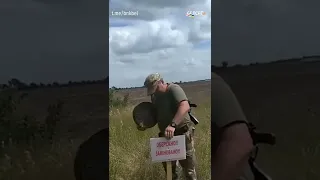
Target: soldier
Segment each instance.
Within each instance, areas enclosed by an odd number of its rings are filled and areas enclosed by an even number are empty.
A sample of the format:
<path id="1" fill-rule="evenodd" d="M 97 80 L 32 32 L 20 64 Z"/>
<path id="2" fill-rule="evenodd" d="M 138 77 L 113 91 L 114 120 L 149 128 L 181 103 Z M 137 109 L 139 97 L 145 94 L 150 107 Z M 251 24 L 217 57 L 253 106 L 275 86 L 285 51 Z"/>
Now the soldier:
<path id="1" fill-rule="evenodd" d="M 174 136 L 179 135 L 185 135 L 186 139 L 186 160 L 180 160 L 179 162 L 183 170 L 187 180 L 196 180 L 195 161 L 194 136 L 194 130 L 195 130 L 188 114 L 188 112 L 190 109 L 188 99 L 184 91 L 179 85 L 171 83 L 165 83 L 163 79 L 160 74 L 156 73 L 154 74 L 150 74 L 145 80 L 144 85 L 147 89 L 147 93 L 151 96 L 151 100 L 154 105 L 156 109 L 156 118 L 159 129 L 160 130 L 159 137 L 163 136 L 170 139 Z M 173 161 L 172 164 L 173 180 L 177 180 L 179 179 L 176 166 L 176 161 Z M 138 127 L 139 130 L 144 130 L 146 128 Z M 165 170 L 166 172 L 166 163 L 163 163 Z"/>
<path id="2" fill-rule="evenodd" d="M 253 180 L 254 176 L 251 170 L 248 162 L 251 153 L 254 148 L 253 142 L 247 124 L 247 120 L 236 97 L 230 88 L 223 79 L 214 73 L 212 73 L 212 79 L 211 77 L 212 87 L 212 133 L 213 142 L 212 147 L 212 179 L 217 180 Z"/>

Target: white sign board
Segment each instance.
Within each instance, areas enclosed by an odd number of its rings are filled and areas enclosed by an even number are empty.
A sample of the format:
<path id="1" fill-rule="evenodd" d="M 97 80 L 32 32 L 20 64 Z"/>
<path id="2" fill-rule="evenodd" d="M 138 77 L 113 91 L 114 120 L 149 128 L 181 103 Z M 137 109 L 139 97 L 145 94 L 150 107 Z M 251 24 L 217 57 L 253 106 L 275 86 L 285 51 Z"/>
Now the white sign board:
<path id="1" fill-rule="evenodd" d="M 171 139 L 169 140 L 163 137 L 159 138 L 150 138 L 151 155 L 152 161 L 153 163 L 158 162 L 165 162 L 170 161 L 181 160 L 186 159 L 186 148 L 185 135 L 178 135 L 180 136 L 175 136 Z"/>

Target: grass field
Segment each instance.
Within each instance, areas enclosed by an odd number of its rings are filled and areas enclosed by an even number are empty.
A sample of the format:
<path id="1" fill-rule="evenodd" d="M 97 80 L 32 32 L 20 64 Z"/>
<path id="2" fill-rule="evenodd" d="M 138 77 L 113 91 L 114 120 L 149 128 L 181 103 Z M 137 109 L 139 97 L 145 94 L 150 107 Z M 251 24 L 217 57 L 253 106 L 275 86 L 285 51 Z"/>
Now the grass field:
<path id="1" fill-rule="evenodd" d="M 56 128 L 56 134 L 53 139 L 53 143 L 51 145 L 48 139 L 38 139 L 33 141 L 28 145 L 24 143 L 8 142 L 10 143 L 0 145 L 0 180 L 66 180 L 74 180 L 73 166 L 75 154 L 79 145 L 93 134 L 102 129 L 107 127 L 108 110 L 108 103 L 107 84 L 91 84 L 72 87 L 42 88 L 33 90 L 23 91 L 29 95 L 18 105 L 17 110 L 14 114 L 17 118 L 26 114 L 36 118 L 37 121 L 45 121 L 47 107 L 58 99 L 63 100 L 64 104 L 61 116 Z M 17 131 L 16 129 L 10 129 L 11 133 Z M 10 120 L 16 120 L 14 117 Z"/>
<path id="2" fill-rule="evenodd" d="M 110 179 L 115 180 L 161 180 L 165 179 L 165 173 L 161 163 L 152 164 L 151 161 L 149 143 L 149 138 L 158 136 L 158 130 L 157 126 L 142 132 L 137 130 L 132 118 L 132 107 L 128 108 L 118 109 L 113 109 L 110 115 L 110 121 L 109 130 L 110 134 L 109 145 L 109 167 Z M 198 83 L 199 87 L 191 83 L 183 86 L 187 94 L 194 102 L 198 104 L 198 107 L 193 109 L 194 114 L 199 119 L 200 123 L 196 126 L 195 139 L 195 144 L 197 163 L 197 171 L 198 179 L 205 180 L 211 179 L 211 170 L 210 166 L 211 158 L 210 150 L 211 146 L 210 135 L 211 134 L 210 125 L 211 104 L 210 99 L 206 94 L 210 94 L 210 82 Z M 134 94 L 133 101 L 134 103 L 146 101 L 145 92 L 141 89 L 134 89 L 131 94 Z"/>
<path id="3" fill-rule="evenodd" d="M 275 180 L 320 180 L 320 135 L 319 131 L 320 99 L 320 63 L 285 64 L 269 64 L 221 69 L 217 71 L 230 85 L 237 96 L 249 120 L 253 122 L 261 131 L 274 132 L 277 137 L 277 143 L 275 147 L 262 146 L 257 160 L 259 165 Z M 74 156 L 79 144 L 98 131 L 107 127 L 108 107 L 107 84 L 93 84 L 73 87 L 42 88 L 27 91 L 28 95 L 19 107 L 17 115 L 29 114 L 41 121 L 45 120 L 47 105 L 54 103 L 58 98 L 65 102 L 61 119 L 57 125 L 57 133 L 51 145 L 45 140 L 32 142 L 32 145 L 21 144 L 13 142 L 0 145 L 0 180 L 74 180 L 73 171 L 73 164 Z M 158 132 L 157 126 L 144 132 L 137 131 L 131 117 L 131 107 L 122 109 L 113 109 L 110 118 L 110 179 L 119 180 L 164 179 L 164 172 L 161 164 L 150 164 L 148 144 L 150 137 L 156 137 Z M 210 180 L 210 112 L 211 82 L 200 81 L 199 82 L 187 83 L 181 85 L 191 100 L 200 106 L 194 109 L 195 114 L 200 121 L 196 128 L 196 153 L 198 161 L 197 169 L 200 180 Z M 119 96 L 130 92 L 130 99 L 133 104 L 150 100 L 145 95 L 145 89 L 120 89 Z"/>
<path id="4" fill-rule="evenodd" d="M 275 180 L 320 180 L 320 134 L 319 130 L 320 122 L 320 62 L 316 63 L 290 63 L 268 64 L 230 68 L 216 70 L 230 85 L 237 96 L 249 120 L 255 124 L 259 130 L 276 133 L 277 141 L 276 145 L 273 147 L 266 145 L 261 146 L 257 160 L 260 167 L 270 175 Z"/>

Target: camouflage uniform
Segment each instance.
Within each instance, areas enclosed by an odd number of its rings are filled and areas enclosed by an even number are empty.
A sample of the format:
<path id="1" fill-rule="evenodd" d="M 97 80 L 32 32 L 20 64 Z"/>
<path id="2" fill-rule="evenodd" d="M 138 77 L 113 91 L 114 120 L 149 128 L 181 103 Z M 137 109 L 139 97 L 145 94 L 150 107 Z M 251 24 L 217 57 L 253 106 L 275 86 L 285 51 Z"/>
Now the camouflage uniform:
<path id="1" fill-rule="evenodd" d="M 144 85 L 148 88 L 148 95 L 151 95 L 151 101 L 155 106 L 157 113 L 157 120 L 158 126 L 160 130 L 159 137 L 163 136 L 164 133 L 167 126 L 170 125 L 178 109 L 179 103 L 183 101 L 188 100 L 184 91 L 179 85 L 175 84 L 168 84 L 168 90 L 164 93 L 157 93 L 156 91 L 157 83 L 162 79 L 160 74 L 156 73 L 148 76 L 145 81 Z M 180 160 L 179 162 L 183 170 L 187 180 L 197 180 L 195 168 L 195 159 L 194 136 L 194 131 L 195 129 L 192 125 L 192 123 L 188 114 L 187 113 L 182 123 L 177 125 L 174 135 L 185 135 L 186 139 L 186 160 Z M 177 170 L 176 165 L 176 161 L 173 161 L 172 164 L 173 180 L 178 180 L 179 179 Z M 163 163 L 165 169 L 166 171 L 166 163 Z"/>

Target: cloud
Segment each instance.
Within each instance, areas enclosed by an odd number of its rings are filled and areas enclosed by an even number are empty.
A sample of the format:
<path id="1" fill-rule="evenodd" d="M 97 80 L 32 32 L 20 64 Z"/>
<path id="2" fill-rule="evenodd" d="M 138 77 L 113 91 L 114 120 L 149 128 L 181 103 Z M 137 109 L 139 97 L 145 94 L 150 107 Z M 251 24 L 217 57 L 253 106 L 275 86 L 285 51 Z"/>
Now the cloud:
<path id="1" fill-rule="evenodd" d="M 183 0 L 167 1 L 149 0 L 150 1 L 140 0 L 128 0 L 122 4 L 133 5 L 138 5 L 138 7 L 145 8 L 166 8 L 170 7 L 183 8 L 187 8 L 191 6 L 195 6 L 203 8 L 208 2 L 207 0 L 197 0 L 199 1 L 193 0 Z M 116 0 L 112 0 L 112 2 L 114 1 Z M 207 8 L 210 7 L 209 5 Z"/>
<path id="2" fill-rule="evenodd" d="M 109 39 L 110 82 L 110 86 L 123 87 L 142 86 L 146 76 L 151 73 L 158 72 L 162 74 L 167 81 L 185 81 L 205 79 L 210 78 L 211 46 L 211 12 L 210 1 L 161 1 L 124 0 L 120 1 L 111 1 L 110 8 L 110 13 L 114 12 L 131 11 L 138 11 L 139 16 L 110 16 Z M 204 11 L 208 14 L 202 17 L 198 16 L 193 18 L 186 17 L 187 10 Z"/>
<path id="3" fill-rule="evenodd" d="M 70 80 L 75 80 L 98 79 L 108 76 L 107 51 L 107 36 L 108 26 L 107 22 L 108 18 L 107 5 L 108 2 L 100 0 L 68 0 L 64 1 L 40 0 L 5 0 L 0 2 L 0 20 L 2 23 L 0 30 L 0 47 L 2 50 L 0 54 L 0 65 L 1 69 L 0 74 L 0 83 L 5 82 L 14 77 L 26 82 L 48 82 L 59 81 L 66 82 Z"/>
<path id="4" fill-rule="evenodd" d="M 111 28 L 110 31 L 109 44 L 113 52 L 117 54 L 136 53 L 146 53 L 158 49 L 160 49 L 181 46 L 187 43 L 188 39 L 183 32 L 177 29 L 173 29 L 173 24 L 167 20 L 156 20 L 151 22 L 141 23 L 135 26 L 128 27 L 122 28 L 123 27 L 117 28 Z"/>
<path id="5" fill-rule="evenodd" d="M 213 51 L 212 64 L 219 64 L 223 61 L 227 61 L 231 64 L 245 64 L 253 62 L 263 62 L 272 61 L 285 58 L 298 57 L 306 55 L 318 55 L 320 43 L 319 38 L 320 23 L 317 19 L 320 13 L 317 9 L 320 2 L 312 0 L 308 1 L 297 0 L 293 1 L 285 0 L 255 1 L 251 0 L 239 1 L 227 1 L 217 0 L 213 2 L 213 27 L 212 31 L 213 47 Z"/>

